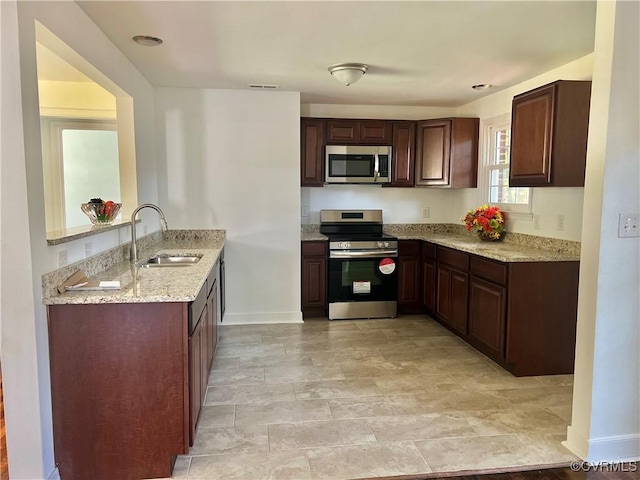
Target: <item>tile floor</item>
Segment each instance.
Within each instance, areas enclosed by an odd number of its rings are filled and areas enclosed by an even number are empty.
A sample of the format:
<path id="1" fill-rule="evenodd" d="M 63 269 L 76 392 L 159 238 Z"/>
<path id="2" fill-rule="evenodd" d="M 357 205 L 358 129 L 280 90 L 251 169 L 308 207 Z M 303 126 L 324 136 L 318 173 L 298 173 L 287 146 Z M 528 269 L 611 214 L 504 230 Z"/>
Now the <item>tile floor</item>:
<path id="1" fill-rule="evenodd" d="M 173 479 L 298 480 L 336 480 L 570 462 L 576 458 L 562 446 L 571 412 L 572 384 L 571 375 L 515 378 L 426 316 L 410 316 L 387 320 L 309 321 L 302 324 L 223 326 L 195 443 L 188 455 L 177 458 Z"/>

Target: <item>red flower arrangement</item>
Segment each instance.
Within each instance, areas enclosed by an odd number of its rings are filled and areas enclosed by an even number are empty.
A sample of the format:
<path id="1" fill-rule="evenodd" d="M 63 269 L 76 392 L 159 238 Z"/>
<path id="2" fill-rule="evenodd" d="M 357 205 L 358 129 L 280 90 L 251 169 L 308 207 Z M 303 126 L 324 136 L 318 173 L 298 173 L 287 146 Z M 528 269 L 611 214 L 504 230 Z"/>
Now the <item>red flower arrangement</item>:
<path id="1" fill-rule="evenodd" d="M 480 237 L 493 240 L 499 240 L 505 235 L 505 219 L 504 215 L 497 206 L 483 205 L 469 211 L 466 215 L 463 220 L 466 226 L 467 231 L 475 230 Z"/>

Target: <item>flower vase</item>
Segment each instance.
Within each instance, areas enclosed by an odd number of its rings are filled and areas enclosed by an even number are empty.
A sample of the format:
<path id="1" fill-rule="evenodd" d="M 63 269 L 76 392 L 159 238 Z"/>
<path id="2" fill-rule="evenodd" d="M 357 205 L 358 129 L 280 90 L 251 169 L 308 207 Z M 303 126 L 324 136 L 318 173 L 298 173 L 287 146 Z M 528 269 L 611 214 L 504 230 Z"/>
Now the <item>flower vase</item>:
<path id="1" fill-rule="evenodd" d="M 499 237 L 497 238 L 491 237 L 487 232 L 483 231 L 479 231 L 478 233 L 478 237 L 483 241 L 501 241 L 504 237 L 506 233 L 505 231 L 501 232 Z"/>

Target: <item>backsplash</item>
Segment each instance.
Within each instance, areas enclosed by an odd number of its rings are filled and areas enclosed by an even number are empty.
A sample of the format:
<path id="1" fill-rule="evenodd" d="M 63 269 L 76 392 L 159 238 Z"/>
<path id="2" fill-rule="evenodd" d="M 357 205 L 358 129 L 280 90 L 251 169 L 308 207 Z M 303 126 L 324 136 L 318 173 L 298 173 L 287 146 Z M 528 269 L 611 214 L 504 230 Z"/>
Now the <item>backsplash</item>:
<path id="1" fill-rule="evenodd" d="M 579 257 L 580 253 L 581 243 L 579 242 L 510 232 L 506 232 L 503 242 L 562 253 Z M 475 236 L 475 234 L 468 232 L 463 224 L 455 224 L 442 223 L 438 224 L 384 224 L 384 232 L 392 235 L 401 236 L 410 236 L 413 234 L 419 235 L 425 233 L 447 233 L 459 235 L 464 235 Z M 319 233 L 319 224 L 303 224 L 301 227 L 301 233 L 306 235 Z"/>

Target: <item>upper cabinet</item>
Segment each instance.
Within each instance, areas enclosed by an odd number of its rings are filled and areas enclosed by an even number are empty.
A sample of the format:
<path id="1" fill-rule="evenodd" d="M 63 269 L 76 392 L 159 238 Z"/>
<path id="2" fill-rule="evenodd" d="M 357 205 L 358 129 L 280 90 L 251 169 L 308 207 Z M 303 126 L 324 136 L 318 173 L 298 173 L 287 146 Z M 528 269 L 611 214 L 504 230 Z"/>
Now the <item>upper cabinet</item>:
<path id="1" fill-rule="evenodd" d="M 324 144 L 325 146 L 325 120 L 321 119 L 307 118 L 301 118 L 301 186 L 323 186 Z"/>
<path id="2" fill-rule="evenodd" d="M 384 120 L 361 120 L 339 119 L 327 120 L 327 144 L 331 144 L 346 145 L 350 144 L 373 145 L 390 145 L 392 134 L 392 122 Z"/>
<path id="3" fill-rule="evenodd" d="M 510 172 L 509 186 L 584 186 L 587 141 L 591 85 L 591 81 L 558 81 L 514 97 L 512 109 Z"/>
<path id="4" fill-rule="evenodd" d="M 412 121 L 398 121 L 393 122 L 392 133 L 392 177 L 391 186 L 410 187 L 414 187 L 415 145 L 415 141 L 416 123 Z"/>
<path id="5" fill-rule="evenodd" d="M 421 121 L 417 123 L 417 134 L 415 168 L 415 185 L 455 188 L 476 188 L 477 181 L 479 118 L 447 118 Z"/>

